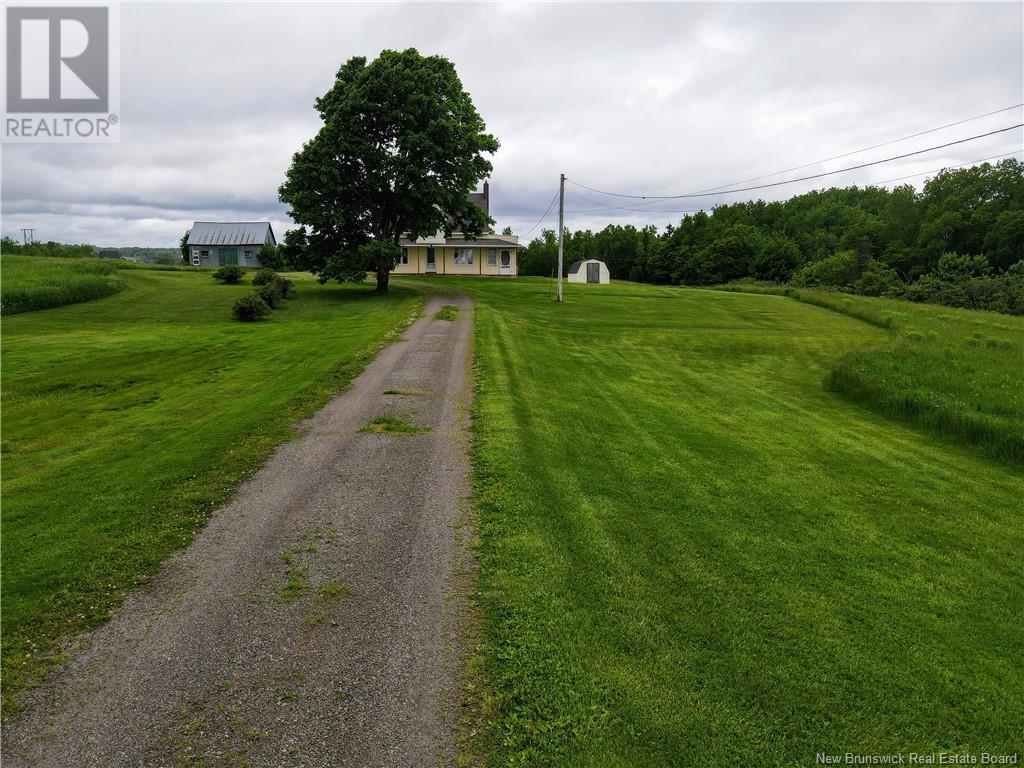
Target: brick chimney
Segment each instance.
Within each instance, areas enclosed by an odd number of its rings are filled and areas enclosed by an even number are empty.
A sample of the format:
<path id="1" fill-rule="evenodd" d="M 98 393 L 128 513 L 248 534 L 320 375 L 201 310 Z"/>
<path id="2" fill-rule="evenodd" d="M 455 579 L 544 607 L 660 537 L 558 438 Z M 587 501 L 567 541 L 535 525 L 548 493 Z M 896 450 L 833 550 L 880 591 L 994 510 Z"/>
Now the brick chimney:
<path id="1" fill-rule="evenodd" d="M 489 185 L 486 179 L 483 184 L 483 200 L 484 204 L 483 206 L 485 213 L 489 214 Z"/>

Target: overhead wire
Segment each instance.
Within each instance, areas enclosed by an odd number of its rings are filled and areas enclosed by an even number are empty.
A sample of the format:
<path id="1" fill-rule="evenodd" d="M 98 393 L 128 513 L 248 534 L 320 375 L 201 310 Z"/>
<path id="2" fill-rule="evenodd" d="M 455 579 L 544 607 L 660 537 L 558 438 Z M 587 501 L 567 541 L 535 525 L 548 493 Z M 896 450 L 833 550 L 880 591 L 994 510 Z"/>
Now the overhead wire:
<path id="1" fill-rule="evenodd" d="M 704 197 L 771 188 L 853 171 L 919 155 L 945 148 L 962 144 L 1024 127 L 1024 122 L 919 150 L 840 169 L 767 184 L 721 190 L 714 192 L 700 192 L 669 195 L 639 195 L 606 191 L 585 185 L 567 177 L 566 181 L 588 191 L 613 197 L 647 200 L 666 200 Z"/>

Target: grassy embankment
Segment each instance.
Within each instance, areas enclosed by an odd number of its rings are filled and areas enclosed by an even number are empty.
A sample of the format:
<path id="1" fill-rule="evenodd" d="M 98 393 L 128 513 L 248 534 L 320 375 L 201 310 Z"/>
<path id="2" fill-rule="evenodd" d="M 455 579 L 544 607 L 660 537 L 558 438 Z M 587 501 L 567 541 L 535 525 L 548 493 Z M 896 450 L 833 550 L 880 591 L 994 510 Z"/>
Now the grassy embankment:
<path id="1" fill-rule="evenodd" d="M 954 441 L 976 446 L 989 455 L 1024 467 L 1024 318 L 808 289 L 762 288 L 741 284 L 729 289 L 751 292 L 781 293 L 797 300 L 847 314 L 891 331 L 882 342 L 853 351 L 836 362 L 826 383 L 834 391 L 883 414 L 921 426 Z"/>
<path id="2" fill-rule="evenodd" d="M 1024 470 L 851 402 L 824 386 L 838 362 L 889 342 L 889 331 L 835 312 L 778 297 L 633 285 L 568 286 L 565 306 L 554 305 L 543 281 L 448 281 L 477 300 L 474 462 L 481 535 L 479 595 L 486 631 L 482 662 L 489 687 L 484 738 L 494 766 L 812 765 L 817 751 L 880 753 L 911 750 L 1018 751 L 1024 727 L 1024 527 L 1020 517 Z M 949 314 L 980 324 L 981 337 L 1021 339 L 1005 318 L 901 305 L 898 311 Z M 1000 349 L 981 342 L 977 375 L 991 382 L 1013 382 Z M 978 401 L 1010 404 L 1015 394 L 1004 389 Z M 959 372 L 948 380 L 958 393 L 968 392 Z"/>
<path id="3" fill-rule="evenodd" d="M 419 295 L 397 287 L 388 297 L 376 297 L 368 287 L 322 285 L 296 274 L 296 296 L 266 321 L 248 325 L 231 320 L 231 305 L 238 296 L 251 292 L 251 285 L 216 285 L 208 272 L 129 268 L 117 272 L 125 290 L 102 300 L 13 316 L 4 319 L 2 360 L 3 416 L 3 680 L 6 705 L 56 657 L 56 640 L 104 621 L 126 592 L 175 549 L 184 545 L 235 485 L 263 462 L 275 445 L 292 435 L 291 426 L 345 385 L 363 367 L 380 345 L 422 307 Z M 34 259 L 40 269 L 49 270 L 57 260 Z"/>
<path id="4" fill-rule="evenodd" d="M 0 259 L 0 311 L 4 316 L 93 300 L 111 295 L 123 289 L 125 284 L 118 276 L 119 263 L 110 260 L 92 259 L 71 259 L 13 255 L 7 254 Z"/>

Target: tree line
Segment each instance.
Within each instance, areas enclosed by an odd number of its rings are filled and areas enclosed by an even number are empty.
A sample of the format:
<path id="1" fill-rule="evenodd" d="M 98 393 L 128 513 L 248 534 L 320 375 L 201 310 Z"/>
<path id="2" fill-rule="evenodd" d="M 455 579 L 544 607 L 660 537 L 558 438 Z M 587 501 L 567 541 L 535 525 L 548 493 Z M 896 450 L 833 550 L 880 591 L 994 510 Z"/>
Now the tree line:
<path id="1" fill-rule="evenodd" d="M 596 233 L 589 230 L 565 231 L 565 267 L 577 260 L 595 258 L 607 262 L 612 278 L 660 284 L 715 285 L 743 279 L 842 289 L 870 295 L 883 295 L 1024 313 L 1024 164 L 1013 158 L 996 163 L 943 171 L 927 181 L 919 193 L 909 184 L 891 189 L 855 186 L 814 191 L 776 202 L 755 201 L 727 204 L 688 216 L 664 229 L 611 224 Z M 519 274 L 553 276 L 557 262 L 557 235 L 550 229 L 519 252 Z"/>

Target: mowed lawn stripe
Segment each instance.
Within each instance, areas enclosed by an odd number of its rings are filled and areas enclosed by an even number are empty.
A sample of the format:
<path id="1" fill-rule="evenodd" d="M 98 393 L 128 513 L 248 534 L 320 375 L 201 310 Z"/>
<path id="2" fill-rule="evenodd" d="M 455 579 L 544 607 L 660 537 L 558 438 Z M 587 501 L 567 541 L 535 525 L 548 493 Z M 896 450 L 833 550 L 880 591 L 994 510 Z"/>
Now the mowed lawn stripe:
<path id="1" fill-rule="evenodd" d="M 846 353 L 885 342 L 887 331 L 830 311 L 783 299 L 632 285 L 569 286 L 566 306 L 554 306 L 540 280 L 460 282 L 477 300 L 478 395 L 474 428 L 482 543 L 480 592 L 489 638 L 485 661 L 494 695 L 488 743 L 494 765 L 812 765 L 815 751 L 1012 750 L 1024 729 L 1024 575 L 1018 554 L 1024 542 L 1019 514 L 1024 473 L 843 400 L 823 386 L 831 367 Z"/>
<path id="2" fill-rule="evenodd" d="M 356 375 L 388 337 L 420 310 L 422 298 L 406 287 L 381 298 L 366 287 L 325 285 L 295 274 L 296 295 L 266 321 L 248 325 L 231 319 L 234 298 L 252 292 L 252 285 L 218 286 L 207 272 L 122 270 L 126 290 L 105 299 L 5 318 L 3 351 L 3 564 L 4 693 L 7 700 L 40 673 L 56 639 L 102 622 L 130 586 L 154 570 L 170 552 L 184 544 L 237 483 L 253 471 L 300 421 Z"/>

